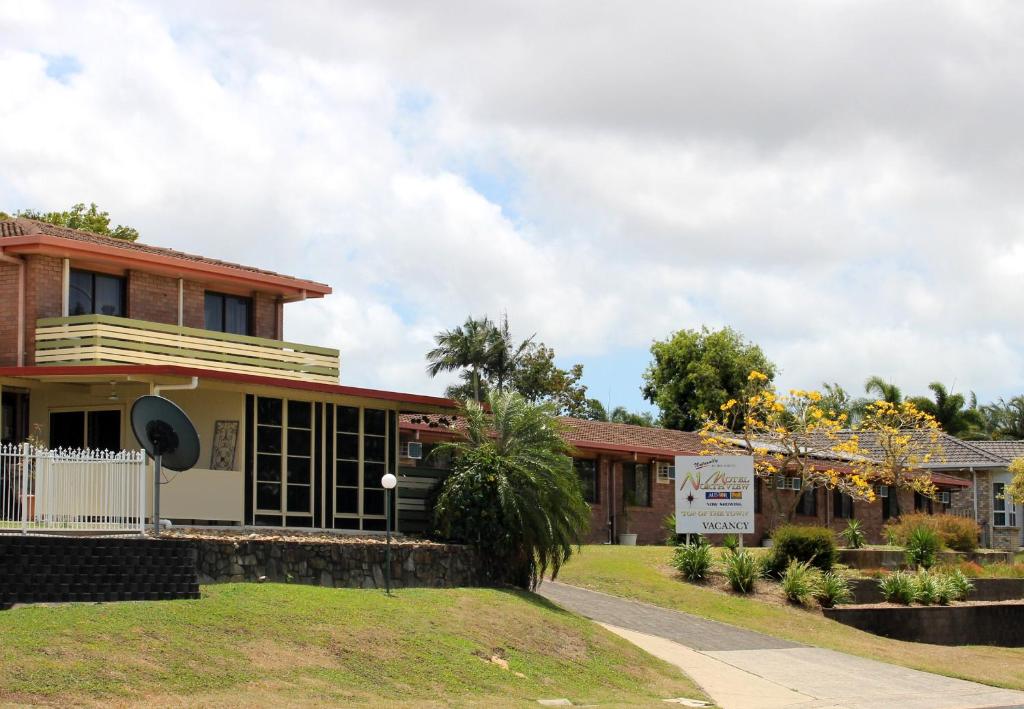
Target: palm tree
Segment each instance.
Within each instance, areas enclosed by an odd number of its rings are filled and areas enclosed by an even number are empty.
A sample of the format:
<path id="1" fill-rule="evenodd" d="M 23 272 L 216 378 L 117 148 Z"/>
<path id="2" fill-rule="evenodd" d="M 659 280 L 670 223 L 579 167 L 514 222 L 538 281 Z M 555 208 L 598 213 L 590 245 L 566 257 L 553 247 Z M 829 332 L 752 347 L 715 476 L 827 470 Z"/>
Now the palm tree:
<path id="1" fill-rule="evenodd" d="M 979 411 L 984 421 L 984 429 L 988 437 L 996 440 L 1001 439 L 1024 440 L 1024 396 L 1018 395 L 1007 401 L 1000 398 L 997 402 L 979 407 Z"/>
<path id="2" fill-rule="evenodd" d="M 590 514 L 570 457 L 571 449 L 561 436 L 557 418 L 551 404 L 531 404 L 515 393 L 492 392 L 488 398 L 489 412 L 478 402 L 468 401 L 460 414 L 466 419 L 465 440 L 445 444 L 439 449 L 454 452 L 452 468 L 435 503 L 435 511 L 441 535 L 475 546 L 489 581 L 510 583 L 534 589 L 550 569 L 553 579 L 588 529 Z"/>
<path id="3" fill-rule="evenodd" d="M 487 339 L 486 364 L 488 378 L 494 381 L 498 392 L 503 392 L 507 383 L 515 371 L 520 360 L 529 350 L 535 334 L 516 345 L 513 341 L 509 327 L 507 313 L 503 313 L 500 325 L 492 327 Z"/>
<path id="4" fill-rule="evenodd" d="M 882 400 L 894 404 L 900 404 L 903 400 L 903 395 L 901 390 L 897 385 L 888 382 L 876 375 L 869 378 L 865 384 L 865 392 L 869 394 L 874 394 L 877 400 Z"/>
<path id="5" fill-rule="evenodd" d="M 944 431 L 951 435 L 961 437 L 981 429 L 985 423 L 977 407 L 976 397 L 971 393 L 971 406 L 966 408 L 968 402 L 962 394 L 949 392 L 945 386 L 939 382 L 933 382 L 927 386 L 933 393 L 933 400 L 926 397 L 912 397 L 908 400 L 921 410 L 932 415 L 938 422 Z"/>
<path id="6" fill-rule="evenodd" d="M 493 336 L 494 324 L 485 316 L 479 319 L 468 317 L 464 324 L 451 330 L 445 330 L 435 336 L 436 347 L 428 352 L 426 356 L 428 361 L 427 372 L 432 378 L 443 372 L 465 369 L 469 371 L 469 382 L 472 387 L 473 399 L 481 401 L 480 381 L 481 375 L 487 369 L 489 362 L 489 344 Z"/>

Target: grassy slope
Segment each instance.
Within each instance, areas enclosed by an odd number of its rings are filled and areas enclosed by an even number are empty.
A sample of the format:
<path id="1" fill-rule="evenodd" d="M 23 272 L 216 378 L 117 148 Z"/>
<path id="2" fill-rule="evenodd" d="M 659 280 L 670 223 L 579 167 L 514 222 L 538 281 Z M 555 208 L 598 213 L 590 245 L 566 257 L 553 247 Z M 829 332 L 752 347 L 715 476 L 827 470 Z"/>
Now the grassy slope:
<path id="1" fill-rule="evenodd" d="M 205 587 L 202 600 L 15 608 L 0 614 L 0 701 L 109 704 L 142 702 L 165 705 L 334 704 L 496 706 L 518 705 L 538 698 L 567 697 L 574 701 L 649 705 L 664 697 L 703 696 L 683 674 L 586 620 L 565 612 L 530 594 L 488 590 L 402 590 L 389 599 L 380 592 L 283 585 L 228 584 Z M 509 660 L 509 671 L 479 658 L 496 651 Z"/>
<path id="2" fill-rule="evenodd" d="M 903 642 L 872 635 L 824 618 L 819 613 L 792 607 L 773 605 L 700 587 L 677 579 L 668 565 L 673 550 L 666 547 L 631 547 L 587 546 L 561 570 L 558 581 L 684 611 L 779 637 L 950 676 L 1008 688 L 1024 689 L 1024 648 L 1003 648 L 983 646 L 950 647 Z"/>

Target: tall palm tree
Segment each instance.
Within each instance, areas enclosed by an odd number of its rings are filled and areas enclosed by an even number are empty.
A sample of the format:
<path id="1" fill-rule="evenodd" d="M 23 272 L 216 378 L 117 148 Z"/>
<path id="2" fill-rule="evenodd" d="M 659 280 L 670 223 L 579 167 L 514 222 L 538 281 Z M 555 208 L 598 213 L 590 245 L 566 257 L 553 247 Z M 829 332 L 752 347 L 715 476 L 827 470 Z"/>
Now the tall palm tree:
<path id="1" fill-rule="evenodd" d="M 479 402 L 467 402 L 462 411 L 466 421 L 465 440 L 445 444 L 439 449 L 454 452 L 453 466 L 434 505 L 440 533 L 476 547 L 490 581 L 511 583 L 534 589 L 550 569 L 553 578 L 581 541 L 589 525 L 590 514 L 572 464 L 570 446 L 562 439 L 552 405 L 529 403 L 517 394 L 493 392 L 488 398 L 489 412 Z"/>
<path id="2" fill-rule="evenodd" d="M 933 393 L 933 400 L 926 397 L 912 397 L 908 399 L 920 410 L 930 414 L 936 419 L 944 431 L 953 436 L 963 437 L 981 429 L 984 423 L 983 418 L 977 408 L 976 398 L 971 394 L 972 405 L 968 408 L 966 399 L 962 394 L 950 392 L 941 382 L 931 382 L 928 387 Z"/>
<path id="3" fill-rule="evenodd" d="M 436 347 L 428 352 L 426 356 L 428 363 L 427 372 L 433 378 L 442 372 L 468 370 L 474 399 L 480 402 L 481 398 L 480 383 L 481 375 L 489 366 L 489 344 L 493 336 L 494 324 L 485 316 L 479 319 L 468 317 L 464 324 L 453 329 L 443 331 L 435 336 Z"/>
<path id="4" fill-rule="evenodd" d="M 493 326 L 487 340 L 487 375 L 495 384 L 498 392 L 502 392 L 524 354 L 528 352 L 533 343 L 534 335 L 528 338 L 517 345 L 513 341 L 508 323 L 507 313 L 503 313 L 499 326 Z"/>
<path id="5" fill-rule="evenodd" d="M 876 375 L 870 377 L 865 384 L 865 392 L 869 394 L 874 394 L 878 400 L 882 400 L 890 403 L 897 404 L 903 402 L 903 394 L 901 389 L 896 385 L 887 381 Z"/>
<path id="6" fill-rule="evenodd" d="M 1024 396 L 1019 395 L 1013 397 L 1008 401 L 1001 398 L 997 401 L 979 408 L 980 413 L 984 421 L 984 429 L 988 438 L 1019 440 L 1024 439 Z"/>

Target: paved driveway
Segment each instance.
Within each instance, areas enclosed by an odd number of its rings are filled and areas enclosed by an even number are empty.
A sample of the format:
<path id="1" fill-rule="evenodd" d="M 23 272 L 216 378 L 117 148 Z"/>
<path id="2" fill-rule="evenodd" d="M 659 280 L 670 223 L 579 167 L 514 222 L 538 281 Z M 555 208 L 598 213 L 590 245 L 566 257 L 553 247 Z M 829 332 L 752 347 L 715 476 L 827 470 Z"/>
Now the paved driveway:
<path id="1" fill-rule="evenodd" d="M 809 647 L 675 611 L 559 583 L 545 582 L 538 593 L 563 607 L 590 618 L 685 671 L 724 709 L 801 707 L 807 709 L 825 708 L 876 709 L 895 707 L 910 709 L 979 709 L 983 707 L 1024 707 L 1024 694 L 906 668 L 820 648 Z"/>

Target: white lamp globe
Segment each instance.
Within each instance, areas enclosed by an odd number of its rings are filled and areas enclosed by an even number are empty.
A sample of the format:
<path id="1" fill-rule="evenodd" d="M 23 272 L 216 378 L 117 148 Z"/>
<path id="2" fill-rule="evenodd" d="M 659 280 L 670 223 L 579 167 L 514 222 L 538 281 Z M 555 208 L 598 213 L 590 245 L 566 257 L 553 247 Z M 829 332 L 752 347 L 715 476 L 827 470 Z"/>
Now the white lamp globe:
<path id="1" fill-rule="evenodd" d="M 394 489 L 397 485 L 397 477 L 391 473 L 386 473 L 381 479 L 381 484 L 383 488 L 389 490 Z"/>

